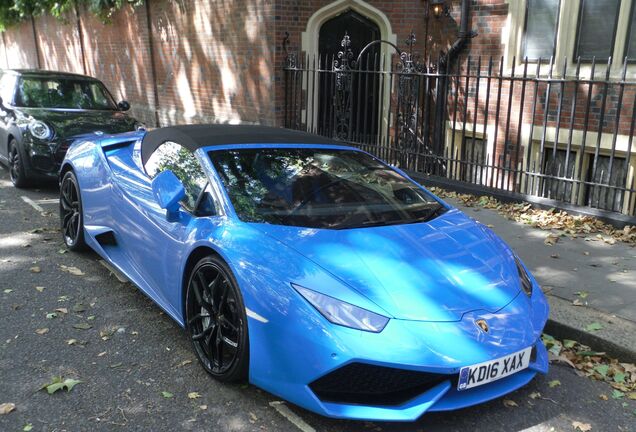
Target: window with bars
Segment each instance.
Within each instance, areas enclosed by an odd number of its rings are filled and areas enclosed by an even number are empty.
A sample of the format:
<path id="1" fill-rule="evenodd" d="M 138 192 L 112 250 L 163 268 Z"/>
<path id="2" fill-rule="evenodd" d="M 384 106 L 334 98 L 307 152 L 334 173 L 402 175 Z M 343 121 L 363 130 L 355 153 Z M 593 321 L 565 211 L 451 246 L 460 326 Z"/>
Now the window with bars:
<path id="1" fill-rule="evenodd" d="M 569 201 L 571 200 L 573 182 L 565 180 L 574 178 L 576 152 L 570 151 L 569 153 L 565 150 L 558 150 L 555 152 L 551 149 L 546 149 L 545 152 L 543 172 L 546 176 L 541 188 L 541 196 L 548 198 Z"/>
<path id="2" fill-rule="evenodd" d="M 595 158 L 591 155 L 588 162 L 587 180 L 589 184 L 586 190 L 586 205 L 593 207 L 607 210 L 620 212 L 622 210 L 624 193 L 623 192 L 626 186 L 626 159 L 622 157 L 614 157 L 599 155 L 595 163 Z"/>
<path id="3" fill-rule="evenodd" d="M 463 164 L 460 171 L 461 180 L 481 185 L 486 155 L 486 141 L 483 139 L 466 136 L 463 141 L 462 150 L 462 158 Z"/>

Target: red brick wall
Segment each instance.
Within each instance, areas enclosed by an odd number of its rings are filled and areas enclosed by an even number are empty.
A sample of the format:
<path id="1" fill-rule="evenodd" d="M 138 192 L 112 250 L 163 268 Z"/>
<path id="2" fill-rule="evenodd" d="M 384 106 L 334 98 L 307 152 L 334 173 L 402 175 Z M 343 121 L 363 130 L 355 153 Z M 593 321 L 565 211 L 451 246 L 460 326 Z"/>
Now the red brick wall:
<path id="1" fill-rule="evenodd" d="M 155 124 L 155 107 L 161 124 L 212 121 L 243 121 L 269 124 L 280 123 L 278 114 L 282 109 L 282 66 L 285 58 L 280 45 L 284 31 L 289 31 L 292 37 L 292 48 L 298 48 L 300 35 L 305 29 L 309 17 L 330 0 L 238 0 L 231 2 L 220 0 L 149 0 L 150 18 L 144 8 L 126 7 L 112 17 L 111 23 L 104 25 L 81 8 L 79 12 L 83 51 L 77 19 L 73 11 L 63 23 L 48 16 L 37 18 L 35 23 L 41 68 L 87 73 L 104 81 L 117 99 L 128 99 L 133 108 L 133 114 L 149 124 Z M 383 11 L 388 16 L 401 47 L 412 30 L 417 34 L 419 53 L 424 51 L 424 19 L 427 3 L 423 0 L 383 1 L 369 0 L 370 4 Z M 31 23 L 27 22 L 4 33 L 8 67 L 39 67 Z M 148 34 L 149 20 L 152 34 Z M 154 64 L 151 60 L 151 44 Z"/>
<path id="2" fill-rule="evenodd" d="M 50 17 L 35 18 L 36 37 L 30 21 L 10 29 L 4 33 L 0 51 L 0 66 L 18 68 L 41 68 L 84 73 L 97 77 L 104 82 L 118 100 L 125 99 L 131 103 L 133 115 L 151 125 L 155 124 L 155 107 L 161 125 L 195 122 L 248 122 L 274 124 L 274 72 L 277 66 L 273 61 L 275 41 L 272 0 L 245 0 L 230 2 L 219 0 L 149 0 L 150 17 L 145 7 L 135 8 L 127 6 L 113 16 L 110 23 L 104 24 L 80 7 L 79 27 L 74 11 L 62 22 Z M 39 64 L 35 40 L 39 43 Z"/>
<path id="3" fill-rule="evenodd" d="M 142 121 L 154 126 L 155 120 L 154 112 L 155 104 L 151 63 L 150 59 L 147 26 L 145 7 L 135 8 L 129 6 L 124 8 L 113 16 L 110 23 L 104 24 L 84 10 L 80 10 L 80 24 L 83 37 L 87 74 L 102 80 L 110 90 L 117 101 L 126 99 L 131 104 L 132 114 Z"/>
<path id="4" fill-rule="evenodd" d="M 43 69 L 65 71 L 84 74 L 84 68 L 78 29 L 76 23 L 77 18 L 74 12 L 66 15 L 63 21 L 58 20 L 50 16 L 43 16 L 35 19 L 37 41 L 39 45 L 40 64 Z"/>
<path id="5" fill-rule="evenodd" d="M 33 27 L 31 21 L 26 21 L 7 30 L 4 34 L 4 40 L 8 67 L 13 68 L 39 68 L 37 51 L 33 31 Z"/>
<path id="6" fill-rule="evenodd" d="M 211 121 L 228 122 L 242 121 L 269 124 L 273 122 L 273 81 L 275 65 L 272 61 L 274 49 L 271 28 L 268 24 L 272 14 L 271 2 L 263 0 L 211 1 L 189 0 L 178 2 L 164 0 L 152 3 L 151 17 L 158 89 L 162 123 L 207 122 Z"/>

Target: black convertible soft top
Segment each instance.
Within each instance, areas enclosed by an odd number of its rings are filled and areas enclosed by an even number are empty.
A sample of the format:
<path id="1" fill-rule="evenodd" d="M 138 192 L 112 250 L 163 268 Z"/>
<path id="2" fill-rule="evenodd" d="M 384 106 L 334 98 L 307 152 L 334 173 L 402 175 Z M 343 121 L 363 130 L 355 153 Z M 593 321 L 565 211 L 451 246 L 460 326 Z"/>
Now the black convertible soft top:
<path id="1" fill-rule="evenodd" d="M 344 144 L 335 140 L 304 132 L 281 128 L 251 125 L 237 125 L 217 124 L 205 125 L 185 125 L 160 128 L 147 132 L 143 139 L 141 147 L 141 155 L 144 165 L 154 151 L 163 143 L 167 141 L 175 142 L 194 152 L 197 148 L 216 145 L 241 144 Z"/>

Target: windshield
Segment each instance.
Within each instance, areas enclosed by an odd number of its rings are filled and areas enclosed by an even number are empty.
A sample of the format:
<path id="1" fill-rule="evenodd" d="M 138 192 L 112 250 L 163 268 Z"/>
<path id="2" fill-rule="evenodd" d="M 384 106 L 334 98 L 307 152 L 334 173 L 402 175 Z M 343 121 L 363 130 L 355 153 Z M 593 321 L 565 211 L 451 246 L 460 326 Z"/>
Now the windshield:
<path id="1" fill-rule="evenodd" d="M 18 86 L 16 97 L 16 106 L 24 107 L 43 108 L 80 109 L 89 110 L 114 110 L 118 108 L 103 84 L 99 81 L 73 78 L 55 77 L 21 77 Z"/>
<path id="2" fill-rule="evenodd" d="M 409 180 L 365 153 L 349 150 L 267 148 L 213 151 L 209 155 L 225 186 L 236 212 L 240 219 L 246 222 L 256 222 L 317 228 L 340 229 L 420 222 L 430 220 L 445 209 L 435 199 Z"/>

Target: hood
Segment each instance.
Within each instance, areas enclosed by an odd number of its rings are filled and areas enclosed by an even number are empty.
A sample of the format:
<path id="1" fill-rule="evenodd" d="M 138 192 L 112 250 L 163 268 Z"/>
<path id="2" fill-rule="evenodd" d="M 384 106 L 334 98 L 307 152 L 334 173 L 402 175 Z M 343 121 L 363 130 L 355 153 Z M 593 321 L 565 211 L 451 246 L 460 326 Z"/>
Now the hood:
<path id="1" fill-rule="evenodd" d="M 44 122 L 53 128 L 56 136 L 62 138 L 66 138 L 78 135 L 100 131 L 106 134 L 112 134 L 131 131 L 134 131 L 137 121 L 123 112 L 114 110 L 72 110 L 32 108 L 21 108 L 20 110 L 23 115 L 27 117 L 31 117 Z"/>
<path id="2" fill-rule="evenodd" d="M 343 230 L 330 230 L 260 224 L 259 229 L 305 256 L 398 319 L 425 321 L 459 321 L 466 312 L 484 310 L 494 313 L 511 302 L 521 289 L 512 251 L 488 229 L 457 210 L 451 210 L 430 222 Z M 320 292 L 321 287 L 306 287 Z"/>

